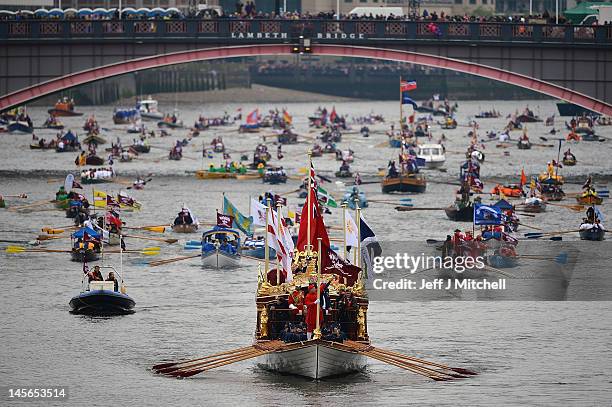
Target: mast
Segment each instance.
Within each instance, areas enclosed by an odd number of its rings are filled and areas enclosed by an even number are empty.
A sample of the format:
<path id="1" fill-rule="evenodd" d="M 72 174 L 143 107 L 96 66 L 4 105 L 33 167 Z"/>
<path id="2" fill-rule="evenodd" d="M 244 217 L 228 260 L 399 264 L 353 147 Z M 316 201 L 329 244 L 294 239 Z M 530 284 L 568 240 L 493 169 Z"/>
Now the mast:
<path id="1" fill-rule="evenodd" d="M 265 264 L 264 269 L 266 278 L 267 280 L 267 274 L 269 270 L 269 255 L 268 234 L 268 223 L 269 211 L 269 207 L 267 204 L 267 200 L 265 205 L 266 211 L 265 233 L 264 235 L 265 237 L 265 241 L 264 256 Z"/>
<path id="2" fill-rule="evenodd" d="M 316 318 L 316 327 L 313 333 L 313 339 L 320 339 L 321 335 L 320 325 L 321 307 L 321 292 L 320 288 L 321 282 L 321 257 L 322 237 L 317 238 L 318 242 L 317 259 L 317 285 L 316 285 L 318 301 L 316 311 L 317 309 Z"/>
<path id="3" fill-rule="evenodd" d="M 359 200 L 355 198 L 357 225 L 357 249 L 356 253 L 357 259 L 356 265 L 360 268 L 361 268 L 361 245 L 360 224 L 360 213 L 361 209 L 359 206 Z"/>
<path id="4" fill-rule="evenodd" d="M 277 286 L 280 285 L 280 267 L 279 256 L 277 252 L 276 259 L 276 276 Z M 278 224 L 277 233 L 278 233 L 280 229 L 281 215 L 282 210 L 281 209 L 282 205 L 278 202 L 276 206 L 277 210 L 277 226 Z M 277 240 L 278 238 L 280 236 L 277 236 Z"/>
<path id="5" fill-rule="evenodd" d="M 400 98 L 400 107 L 399 105 L 400 112 L 400 121 L 399 119 L 400 125 L 400 135 L 403 134 L 403 96 L 401 88 L 402 77 L 400 74 L 400 92 L 399 90 Z"/>
<path id="6" fill-rule="evenodd" d="M 346 203 L 342 203 L 341 207 L 342 207 L 343 228 L 343 247 L 344 253 L 343 251 L 343 256 L 346 261 L 347 257 L 347 253 L 346 234 L 346 211 L 347 205 Z"/>
<path id="7" fill-rule="evenodd" d="M 308 170 L 308 179 L 307 198 L 307 202 L 308 208 L 307 212 L 308 216 L 307 223 L 307 244 L 306 251 L 312 251 L 311 232 L 311 192 L 312 184 L 311 186 L 312 179 L 311 181 L 312 158 L 312 152 L 310 149 L 307 154 L 309 163 Z"/>

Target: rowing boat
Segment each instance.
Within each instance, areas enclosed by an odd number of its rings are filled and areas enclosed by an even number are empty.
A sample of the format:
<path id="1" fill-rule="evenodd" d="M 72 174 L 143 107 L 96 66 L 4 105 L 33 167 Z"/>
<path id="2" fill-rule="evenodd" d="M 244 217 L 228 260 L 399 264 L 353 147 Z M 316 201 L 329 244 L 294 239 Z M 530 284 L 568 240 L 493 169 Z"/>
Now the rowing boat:
<path id="1" fill-rule="evenodd" d="M 579 232 L 581 240 L 600 241 L 604 240 L 605 236 L 605 231 L 604 226 L 598 223 L 593 224 L 589 223 L 584 223 L 580 225 Z"/>
<path id="2" fill-rule="evenodd" d="M 425 177 L 418 174 L 410 174 L 394 177 L 386 177 L 381 181 L 382 191 L 383 193 L 402 192 L 424 193 L 427 185 Z"/>

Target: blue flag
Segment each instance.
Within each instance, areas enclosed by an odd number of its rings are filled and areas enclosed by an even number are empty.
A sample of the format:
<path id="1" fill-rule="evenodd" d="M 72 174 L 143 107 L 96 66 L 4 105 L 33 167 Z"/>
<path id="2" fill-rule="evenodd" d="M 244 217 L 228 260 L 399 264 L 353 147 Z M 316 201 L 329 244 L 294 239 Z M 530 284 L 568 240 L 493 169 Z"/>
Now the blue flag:
<path id="1" fill-rule="evenodd" d="M 494 206 L 490 206 L 476 203 L 474 206 L 474 225 L 498 225 L 502 224 L 503 217 L 501 208 Z"/>
<path id="2" fill-rule="evenodd" d="M 251 217 L 246 217 L 230 202 L 225 195 L 223 198 L 223 213 L 232 217 L 233 219 L 233 227 L 236 227 L 243 232 L 248 235 L 252 235 L 251 227 L 252 221 Z"/>
<path id="3" fill-rule="evenodd" d="M 409 92 L 402 92 L 402 102 L 401 100 L 402 105 L 409 104 L 411 104 L 415 110 L 418 106 L 417 103 L 411 99 L 408 93 Z"/>

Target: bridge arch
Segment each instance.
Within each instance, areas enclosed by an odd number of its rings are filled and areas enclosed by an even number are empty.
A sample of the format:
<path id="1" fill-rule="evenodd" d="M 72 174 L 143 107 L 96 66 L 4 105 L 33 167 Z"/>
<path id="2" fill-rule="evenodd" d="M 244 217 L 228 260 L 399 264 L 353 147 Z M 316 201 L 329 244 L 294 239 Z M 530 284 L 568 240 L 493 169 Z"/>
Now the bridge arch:
<path id="1" fill-rule="evenodd" d="M 69 88 L 95 81 L 127 73 L 159 67 L 184 63 L 215 59 L 267 55 L 289 55 L 292 47 L 288 44 L 276 44 L 274 45 L 254 45 L 207 48 L 159 55 L 124 61 L 79 72 L 47 81 L 0 97 L 0 111 L 15 107 L 44 96 Z M 471 74 L 522 87 L 560 99 L 606 115 L 612 115 L 612 105 L 589 96 L 554 84 L 509 71 L 474 63 L 438 56 L 408 51 L 345 45 L 314 45 L 311 52 L 315 55 L 321 55 L 376 59 L 411 63 Z"/>

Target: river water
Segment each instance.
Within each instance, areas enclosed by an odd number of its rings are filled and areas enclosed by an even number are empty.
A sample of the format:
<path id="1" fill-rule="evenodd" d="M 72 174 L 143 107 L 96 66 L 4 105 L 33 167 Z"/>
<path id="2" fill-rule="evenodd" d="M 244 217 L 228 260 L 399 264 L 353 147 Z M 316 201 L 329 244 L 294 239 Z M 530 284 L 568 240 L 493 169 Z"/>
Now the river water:
<path id="1" fill-rule="evenodd" d="M 369 333 L 375 346 L 479 371 L 480 375 L 466 380 L 437 383 L 373 360 L 365 372 L 320 382 L 262 371 L 254 361 L 240 362 L 184 381 L 153 375 L 148 368 L 162 360 L 197 357 L 250 344 L 255 326 L 256 263 L 244 261 L 238 270 L 204 270 L 196 259 L 151 269 L 140 255 L 126 255 L 123 260 L 128 292 L 136 301 L 136 314 L 109 319 L 70 315 L 67 302 L 80 291 L 81 265 L 69 261 L 68 254 L 0 254 L 1 313 L 0 387 L 67 387 L 69 399 L 56 405 L 99 406 L 120 401 L 123 405 L 147 406 L 168 405 L 430 405 L 434 406 L 545 405 L 593 406 L 610 405 L 612 398 L 612 323 L 607 241 L 580 245 L 575 235 L 563 236 L 580 251 L 571 280 L 556 301 L 533 301 L 541 297 L 520 297 L 521 301 L 429 301 L 425 298 L 372 299 L 368 316 Z M 115 168 L 122 180 L 153 173 L 153 181 L 132 194 L 143 203 L 143 211 L 122 215 L 129 226 L 169 223 L 183 203 L 203 221 L 214 221 L 215 209 L 220 209 L 223 191 L 242 211 L 248 212 L 248 199 L 270 189 L 259 181 L 199 181 L 187 173 L 210 163 L 201 159 L 202 143 L 209 144 L 214 135 L 222 135 L 235 160 L 244 152 L 251 153 L 260 135 L 238 135 L 234 127 L 204 132 L 184 149 L 185 158 L 178 162 L 165 159 L 171 144 L 188 131 L 173 131 L 173 137 L 152 139 L 153 151 L 130 163 L 115 163 Z M 29 193 L 28 202 L 52 198 L 66 172 L 75 170 L 74 155 L 29 150 L 30 135 L 0 135 L 0 194 Z M 421 242 L 427 238 L 441 239 L 459 225 L 447 220 L 442 211 L 395 212 L 392 205 L 372 204 L 363 214 L 382 242 Z M 489 142 L 482 172 L 487 190 L 493 187 L 492 177 L 517 181 L 522 167 L 529 175 L 543 171 L 547 161 L 556 157 L 557 147 L 537 147 L 523 152 L 511 147 L 509 158 Z M 447 172 L 428 171 L 428 192 L 412 198 L 416 207 L 447 206 L 452 200 L 454 187 L 444 182 L 454 182 L 466 143 L 468 127 L 445 131 L 434 125 L 434 139 L 444 132 L 448 139 Z M 43 226 L 69 226 L 62 212 L 44 209 L 20 214 L 4 210 L 0 211 L 0 240 L 31 240 Z M 364 175 L 373 174 L 398 152 L 378 145 L 386 140 L 383 126 L 371 127 L 382 131 L 366 139 L 356 135 L 344 137 L 341 147 L 355 150 L 356 162 L 352 167 Z M 244 114 L 255 108 L 288 107 L 300 133 L 310 137 L 306 117 L 316 109 L 317 103 L 236 105 L 227 103 L 202 106 L 177 104 L 185 122 L 190 125 L 199 113 L 211 116 L 242 107 Z M 582 142 L 571 146 L 580 164 L 562 171 L 580 181 L 588 174 L 607 176 L 612 173 L 609 161 L 611 143 Z M 553 101 L 496 102 L 460 102 L 458 120 L 462 125 L 481 110 L 495 108 L 505 115 L 527 105 L 543 118 L 556 112 Z M 577 226 L 583 214 L 551 205 L 545 213 L 524 221 L 546 230 L 568 230 Z M 398 118 L 397 104 L 389 102 L 336 103 L 339 114 L 382 113 L 388 121 Z M 126 145 L 132 137 L 111 122 L 111 106 L 81 109 L 87 114 L 94 112 L 110 139 L 119 136 Z M 307 144 L 283 147 L 285 157 L 280 163 L 294 176 L 305 165 Z M 314 158 L 316 169 L 323 174 L 335 171 L 339 164 L 330 157 Z M 181 245 L 160 245 L 163 259 L 185 254 L 182 244 L 186 237 L 167 235 L 181 239 Z M 481 120 L 480 133 L 501 129 L 507 119 Z M 363 185 L 369 199 L 395 200 L 381 194 L 378 183 Z M 551 129 L 539 123 L 527 126 L 533 143 Z M 46 109 L 32 107 L 30 114 L 36 124 L 43 123 Z M 127 239 L 128 249 L 159 245 L 155 242 Z M 63 118 L 69 128 L 81 128 L 85 118 Z M 48 248 L 67 249 L 67 240 L 60 239 L 44 244 Z M 273 190 L 281 193 L 298 188 L 295 179 Z M 326 217 L 327 224 L 339 224 L 339 210 Z M 612 138 L 612 128 L 599 127 L 598 135 Z M 118 265 L 118 255 L 107 255 L 103 262 Z M 101 187 L 108 192 L 118 192 L 120 183 Z M 50 138 L 54 132 L 37 130 L 37 135 Z M 568 184 L 565 191 L 579 191 L 580 185 Z M 327 183 L 328 189 L 341 196 L 340 188 Z M 288 205 L 296 205 L 299 200 L 291 193 Z M 3 393 L 1 405 L 12 405 Z M 556 129 L 563 128 L 563 121 L 557 118 Z M 35 401 L 27 405 L 54 405 Z M 519 244 L 529 251 L 530 241 Z M 8 206 L 21 204 L 8 198 Z M 160 106 L 170 111 L 176 106 Z"/>

